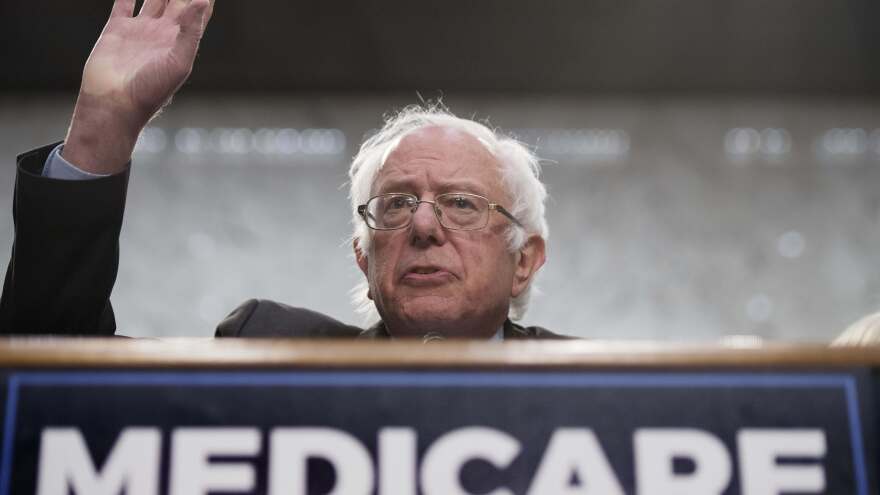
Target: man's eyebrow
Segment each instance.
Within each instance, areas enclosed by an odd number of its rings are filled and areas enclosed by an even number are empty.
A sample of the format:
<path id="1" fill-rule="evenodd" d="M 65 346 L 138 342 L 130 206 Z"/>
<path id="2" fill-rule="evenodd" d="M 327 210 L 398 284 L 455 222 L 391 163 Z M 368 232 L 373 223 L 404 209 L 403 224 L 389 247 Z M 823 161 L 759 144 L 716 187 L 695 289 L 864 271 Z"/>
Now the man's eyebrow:
<path id="1" fill-rule="evenodd" d="M 486 195 L 486 188 L 478 182 L 464 179 L 445 181 L 439 184 L 435 192 L 439 193 L 456 192 L 465 192 L 476 193 L 482 195 Z M 399 179 L 393 179 L 385 181 L 377 191 L 377 194 L 382 194 L 392 192 L 408 193 L 415 189 L 414 184 L 415 180 L 404 178 Z"/>
<path id="2" fill-rule="evenodd" d="M 441 184 L 439 188 L 439 192 L 464 192 L 477 193 L 481 195 L 486 195 L 486 188 L 478 182 L 467 180 L 452 180 Z"/>

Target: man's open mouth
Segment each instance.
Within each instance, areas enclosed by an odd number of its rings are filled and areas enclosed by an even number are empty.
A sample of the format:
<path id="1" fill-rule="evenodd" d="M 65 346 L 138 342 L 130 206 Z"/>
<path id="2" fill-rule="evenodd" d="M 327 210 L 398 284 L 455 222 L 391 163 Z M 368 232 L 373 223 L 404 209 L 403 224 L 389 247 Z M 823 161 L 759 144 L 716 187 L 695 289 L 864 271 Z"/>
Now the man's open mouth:
<path id="1" fill-rule="evenodd" d="M 429 267 L 418 267 L 420 268 L 415 268 L 411 270 L 410 269 L 410 273 L 423 274 L 429 274 L 434 273 L 441 270 L 437 269 L 439 268 Z"/>
<path id="2" fill-rule="evenodd" d="M 446 282 L 453 277 L 452 273 L 440 267 L 430 266 L 418 266 L 408 269 L 402 278 L 404 282 L 420 285 L 428 285 L 442 283 Z"/>

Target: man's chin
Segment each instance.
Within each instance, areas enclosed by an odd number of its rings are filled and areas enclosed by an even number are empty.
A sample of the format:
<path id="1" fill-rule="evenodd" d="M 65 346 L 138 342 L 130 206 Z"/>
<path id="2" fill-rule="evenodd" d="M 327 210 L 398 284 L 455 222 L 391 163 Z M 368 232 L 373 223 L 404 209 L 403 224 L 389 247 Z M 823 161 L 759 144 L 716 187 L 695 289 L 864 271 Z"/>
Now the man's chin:
<path id="1" fill-rule="evenodd" d="M 447 338 L 472 338 L 479 339 L 492 337 L 498 328 L 482 328 L 482 326 L 490 327 L 495 324 L 481 325 L 482 318 L 465 311 L 459 305 L 419 304 L 407 304 L 400 307 L 402 311 L 393 315 L 386 315 L 385 322 L 390 333 L 397 338 L 423 338 L 429 334 L 435 334 Z"/>
<path id="2" fill-rule="evenodd" d="M 421 330 L 422 328 L 426 332 L 437 331 L 454 326 L 458 326 L 463 319 L 453 311 L 444 311 L 431 308 L 406 314 L 405 318 L 411 327 Z"/>
<path id="3" fill-rule="evenodd" d="M 436 333 L 446 337 L 451 337 L 461 335 L 463 331 L 463 322 L 468 321 L 462 310 L 454 304 L 449 304 L 444 301 L 412 301 L 401 304 L 399 314 L 389 317 L 387 323 L 393 326 L 393 334 L 397 337 L 401 336 L 422 338 L 429 333 Z"/>

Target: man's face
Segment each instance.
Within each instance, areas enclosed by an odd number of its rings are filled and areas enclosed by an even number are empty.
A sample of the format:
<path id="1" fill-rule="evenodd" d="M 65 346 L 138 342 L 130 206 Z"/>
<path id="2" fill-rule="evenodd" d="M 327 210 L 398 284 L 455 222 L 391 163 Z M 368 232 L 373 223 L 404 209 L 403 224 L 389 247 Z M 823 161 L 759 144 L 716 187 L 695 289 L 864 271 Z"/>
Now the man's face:
<path id="1" fill-rule="evenodd" d="M 471 231 L 448 230 L 441 226 L 431 206 L 423 203 L 416 210 L 410 226 L 394 231 L 375 231 L 367 254 L 356 250 L 359 265 L 368 278 L 372 298 L 392 335 L 420 337 L 429 332 L 437 332 L 450 337 L 487 338 L 496 332 L 507 316 L 510 298 L 521 292 L 538 266 L 524 270 L 522 265 L 530 261 L 519 253 L 510 253 L 507 247 L 505 233 L 510 224 L 503 215 L 490 212 L 488 225 L 484 229 Z M 450 192 L 466 192 L 480 195 L 509 208 L 511 200 L 502 187 L 498 161 L 474 138 L 460 131 L 430 126 L 407 135 L 389 156 L 373 185 L 371 195 L 390 193 L 408 193 L 432 202 L 437 195 Z M 543 263 L 543 245 L 541 241 L 539 261 Z"/>

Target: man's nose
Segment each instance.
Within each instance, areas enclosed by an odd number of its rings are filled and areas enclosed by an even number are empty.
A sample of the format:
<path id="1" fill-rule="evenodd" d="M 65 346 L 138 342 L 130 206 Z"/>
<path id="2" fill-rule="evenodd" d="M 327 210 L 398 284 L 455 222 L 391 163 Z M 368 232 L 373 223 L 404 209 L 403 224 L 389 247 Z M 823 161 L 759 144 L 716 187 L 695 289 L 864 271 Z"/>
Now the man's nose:
<path id="1" fill-rule="evenodd" d="M 414 244 L 424 244 L 428 243 L 441 244 L 445 242 L 445 230 L 440 223 L 438 218 L 435 213 L 434 205 L 430 203 L 422 202 L 415 206 L 413 213 L 411 228 L 411 239 Z"/>

